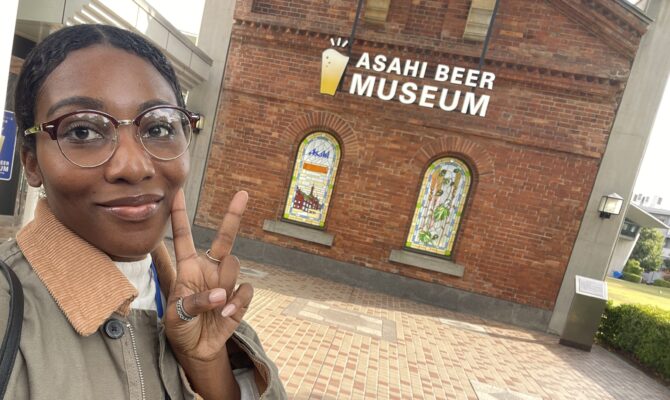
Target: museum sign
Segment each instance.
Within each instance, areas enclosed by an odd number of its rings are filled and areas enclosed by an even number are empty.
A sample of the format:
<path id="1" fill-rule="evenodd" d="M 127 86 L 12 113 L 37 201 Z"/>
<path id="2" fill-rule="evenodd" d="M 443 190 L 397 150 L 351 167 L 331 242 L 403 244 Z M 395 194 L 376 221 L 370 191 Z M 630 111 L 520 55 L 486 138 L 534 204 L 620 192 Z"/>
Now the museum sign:
<path id="1" fill-rule="evenodd" d="M 449 112 L 457 111 L 461 113 L 485 117 L 490 99 L 490 95 L 482 91 L 492 91 L 495 78 L 495 73 L 444 64 L 438 64 L 433 67 L 427 62 L 364 52 L 356 62 L 355 69 L 370 71 L 367 73 L 358 71 L 353 73 L 347 87 L 341 89 L 352 95 L 370 97 L 385 101 L 396 100 L 402 104 L 439 109 Z M 328 48 L 322 54 L 321 93 L 334 96 L 340 85 L 350 58 L 334 48 Z"/>

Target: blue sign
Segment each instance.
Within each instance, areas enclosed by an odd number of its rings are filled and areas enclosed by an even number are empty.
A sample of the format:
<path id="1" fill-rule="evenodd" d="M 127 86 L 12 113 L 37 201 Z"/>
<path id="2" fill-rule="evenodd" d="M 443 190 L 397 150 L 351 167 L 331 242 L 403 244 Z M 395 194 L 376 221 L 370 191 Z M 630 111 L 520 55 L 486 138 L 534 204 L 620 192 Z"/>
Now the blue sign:
<path id="1" fill-rule="evenodd" d="M 321 158 L 329 158 L 330 156 L 330 152 L 325 150 L 324 150 L 320 152 L 315 148 L 314 148 L 306 155 L 311 156 L 315 156 Z"/>
<path id="2" fill-rule="evenodd" d="M 0 181 L 9 181 L 11 180 L 16 144 L 17 128 L 14 113 L 9 111 L 5 111 L 0 139 Z"/>

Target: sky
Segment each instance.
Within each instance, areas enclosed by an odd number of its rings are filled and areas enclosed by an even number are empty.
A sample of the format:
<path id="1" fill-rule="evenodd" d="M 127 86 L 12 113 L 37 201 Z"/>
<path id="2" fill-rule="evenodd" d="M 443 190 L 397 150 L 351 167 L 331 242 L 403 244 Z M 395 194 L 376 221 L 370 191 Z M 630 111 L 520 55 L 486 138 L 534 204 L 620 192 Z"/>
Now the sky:
<path id="1" fill-rule="evenodd" d="M 179 0 L 147 0 L 148 3 L 167 19 L 179 30 L 189 35 L 195 36 L 199 35 L 200 25 L 205 4 L 205 0 L 191 0 L 187 1 Z M 230 1 L 228 0 L 219 0 L 222 1 Z"/>
<path id="2" fill-rule="evenodd" d="M 670 116 L 670 85 L 666 84 L 664 95 L 657 113 L 651 134 L 638 176 L 635 187 L 634 193 L 640 193 L 651 196 L 658 195 L 665 199 L 662 204 L 662 208 L 670 209 Z"/>

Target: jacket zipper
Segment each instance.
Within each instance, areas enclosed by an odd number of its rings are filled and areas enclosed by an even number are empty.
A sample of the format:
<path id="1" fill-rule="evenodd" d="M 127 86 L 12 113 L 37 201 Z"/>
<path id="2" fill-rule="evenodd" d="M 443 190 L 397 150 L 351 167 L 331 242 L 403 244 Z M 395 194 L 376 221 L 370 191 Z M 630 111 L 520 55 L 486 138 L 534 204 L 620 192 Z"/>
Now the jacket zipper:
<path id="1" fill-rule="evenodd" d="M 243 339 L 239 337 L 233 336 L 234 340 L 245 349 L 247 350 L 246 353 L 253 362 L 254 360 L 254 364 L 262 368 L 266 374 L 268 379 L 266 391 L 270 388 L 270 383 L 271 375 L 270 371 L 266 369 L 264 362 L 260 358 L 256 357 L 251 348 Z M 265 393 L 260 395 L 259 400 L 261 400 L 265 397 Z"/>
<path id="2" fill-rule="evenodd" d="M 134 331 L 131 324 L 127 323 L 126 325 L 129 331 L 135 360 L 138 371 L 139 379 L 140 380 L 141 398 L 142 400 L 146 400 L 146 396 L 144 380 L 143 373 L 141 367 L 138 353 L 136 343 Z"/>

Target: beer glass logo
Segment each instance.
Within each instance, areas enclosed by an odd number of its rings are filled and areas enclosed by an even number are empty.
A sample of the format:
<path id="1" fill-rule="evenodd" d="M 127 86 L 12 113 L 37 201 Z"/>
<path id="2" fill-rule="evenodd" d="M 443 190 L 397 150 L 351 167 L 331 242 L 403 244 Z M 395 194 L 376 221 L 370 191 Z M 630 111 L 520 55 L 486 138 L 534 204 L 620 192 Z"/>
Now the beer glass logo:
<path id="1" fill-rule="evenodd" d="M 339 85 L 349 60 L 349 57 L 341 53 L 334 48 L 330 48 L 323 51 L 322 56 L 321 79 L 320 93 L 334 96 Z M 336 42 L 332 37 L 330 40 L 332 47 L 340 47 L 344 48 L 348 43 L 347 39 L 343 41 L 339 37 Z"/>

